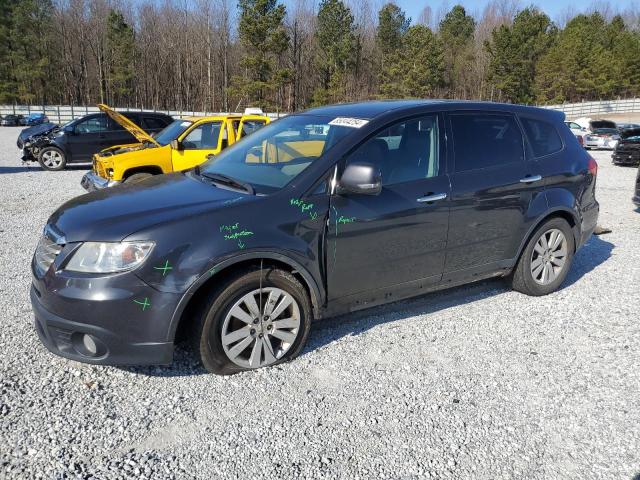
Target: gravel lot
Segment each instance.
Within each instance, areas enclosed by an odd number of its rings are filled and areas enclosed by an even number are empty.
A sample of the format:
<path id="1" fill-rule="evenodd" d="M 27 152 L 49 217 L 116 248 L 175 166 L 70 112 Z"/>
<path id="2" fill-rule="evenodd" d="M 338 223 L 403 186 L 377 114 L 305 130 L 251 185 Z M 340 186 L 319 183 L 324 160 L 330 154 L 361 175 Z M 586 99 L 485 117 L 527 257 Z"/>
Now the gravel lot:
<path id="1" fill-rule="evenodd" d="M 0 339 L 0 477 L 5 478 L 341 478 L 631 479 L 640 474 L 640 321 L 640 214 L 630 202 L 636 169 L 611 166 L 609 152 L 594 152 L 600 165 L 598 196 L 601 203 L 601 225 L 613 228 L 613 233 L 592 239 L 577 255 L 563 290 L 543 298 L 531 298 L 508 290 L 501 280 L 493 280 L 315 324 L 306 351 L 295 361 L 275 368 L 223 378 L 204 374 L 187 353 L 179 350 L 173 366 L 124 369 L 84 365 L 53 356 L 36 339 L 28 296 L 31 256 L 46 218 L 63 202 L 83 192 L 79 184 L 84 168 L 56 173 L 21 166 L 15 142 L 19 129 L 0 127 L 0 202 L 3 208 L 1 227 L 0 313 L 3 328 Z"/>

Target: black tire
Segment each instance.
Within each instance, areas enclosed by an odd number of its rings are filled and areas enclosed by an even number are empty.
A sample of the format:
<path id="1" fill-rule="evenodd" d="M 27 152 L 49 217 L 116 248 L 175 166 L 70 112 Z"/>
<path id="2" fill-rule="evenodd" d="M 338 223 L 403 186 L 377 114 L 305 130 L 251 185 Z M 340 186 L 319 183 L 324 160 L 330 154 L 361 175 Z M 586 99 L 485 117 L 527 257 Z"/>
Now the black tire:
<path id="1" fill-rule="evenodd" d="M 66 163 L 66 156 L 62 150 L 56 147 L 45 147 L 39 152 L 38 157 L 38 161 L 41 166 L 44 170 L 53 171 L 59 171 L 64 170 Z"/>
<path id="2" fill-rule="evenodd" d="M 549 294 L 557 290 L 565 279 L 571 267 L 572 260 L 575 252 L 575 242 L 572 230 L 567 221 L 559 217 L 555 217 L 544 222 L 535 230 L 520 257 L 515 269 L 512 273 L 510 278 L 512 288 L 522 293 L 533 296 L 540 296 Z M 550 232 L 554 229 L 560 230 L 563 234 L 567 242 L 566 247 L 567 251 L 564 264 L 554 280 L 544 285 L 536 281 L 532 272 L 531 265 L 533 254 L 536 244 L 543 234 Z"/>
<path id="3" fill-rule="evenodd" d="M 145 172 L 140 172 L 142 173 L 136 173 L 131 175 L 124 180 L 124 183 L 129 184 L 131 184 L 138 183 L 151 177 L 153 174 Z"/>
<path id="4" fill-rule="evenodd" d="M 226 283 L 212 292 L 210 300 L 202 310 L 190 336 L 190 341 L 194 351 L 206 369 L 211 373 L 222 375 L 229 375 L 255 368 L 240 366 L 231 360 L 225 351 L 222 342 L 222 332 L 226 316 L 235 304 L 247 294 L 255 290 L 273 288 L 281 289 L 293 298 L 297 304 L 300 317 L 300 322 L 295 339 L 281 357 L 268 366 L 276 365 L 294 358 L 300 353 L 306 342 L 310 329 L 312 313 L 309 297 L 305 289 L 293 275 L 285 271 L 272 268 L 266 268 L 262 270 L 258 269 L 244 270 L 235 275 Z M 244 351 L 250 350 L 253 344 L 249 344 Z M 265 356 L 265 351 L 260 355 Z M 265 338 L 269 338 L 265 333 Z"/>

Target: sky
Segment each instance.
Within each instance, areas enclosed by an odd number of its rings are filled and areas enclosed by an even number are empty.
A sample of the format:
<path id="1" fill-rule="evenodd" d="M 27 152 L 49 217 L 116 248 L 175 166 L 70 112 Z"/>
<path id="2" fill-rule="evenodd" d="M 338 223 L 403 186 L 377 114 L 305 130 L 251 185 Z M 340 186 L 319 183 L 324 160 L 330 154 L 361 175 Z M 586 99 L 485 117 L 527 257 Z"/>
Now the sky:
<path id="1" fill-rule="evenodd" d="M 601 3 L 604 4 L 609 3 L 615 9 L 624 10 L 633 5 L 640 5 L 639 0 L 612 0 L 609 2 L 604 1 L 578 0 L 522 0 L 517 3 L 522 7 L 532 4 L 536 5 L 548 15 L 552 20 L 556 21 L 568 11 L 576 11 L 578 12 L 586 10 Z M 456 4 L 462 4 L 470 14 L 475 15 L 476 14 L 480 15 L 488 2 L 480 0 L 395 0 L 395 3 L 399 6 L 412 18 L 415 23 L 418 19 L 422 10 L 426 5 L 430 6 L 434 17 L 444 4 L 446 12 Z"/>

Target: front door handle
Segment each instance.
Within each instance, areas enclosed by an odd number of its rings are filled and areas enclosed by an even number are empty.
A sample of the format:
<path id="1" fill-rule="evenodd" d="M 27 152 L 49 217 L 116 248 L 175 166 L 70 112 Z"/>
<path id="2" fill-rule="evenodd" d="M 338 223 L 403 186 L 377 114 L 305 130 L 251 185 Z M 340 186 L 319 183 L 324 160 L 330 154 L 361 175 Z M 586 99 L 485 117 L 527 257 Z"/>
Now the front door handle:
<path id="1" fill-rule="evenodd" d="M 417 199 L 417 202 L 422 203 L 428 203 L 437 201 L 442 200 L 447 198 L 447 194 L 445 193 L 440 193 L 438 194 L 430 194 L 426 196 L 421 197 Z"/>
<path id="2" fill-rule="evenodd" d="M 541 180 L 543 178 L 539 175 L 536 175 L 532 176 L 528 176 L 524 178 L 520 179 L 520 183 L 531 183 L 536 182 Z"/>

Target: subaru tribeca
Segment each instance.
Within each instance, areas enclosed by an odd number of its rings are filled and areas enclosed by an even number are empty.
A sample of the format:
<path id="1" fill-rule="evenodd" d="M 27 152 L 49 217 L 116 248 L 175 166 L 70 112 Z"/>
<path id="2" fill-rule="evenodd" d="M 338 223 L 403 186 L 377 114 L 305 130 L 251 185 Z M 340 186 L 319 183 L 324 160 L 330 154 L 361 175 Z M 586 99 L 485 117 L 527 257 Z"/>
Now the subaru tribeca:
<path id="1" fill-rule="evenodd" d="M 63 205 L 50 217 L 33 258 L 31 295 L 37 333 L 46 347 L 58 355 L 93 364 L 170 364 L 176 340 L 188 339 L 207 370 L 221 375 L 277 364 L 295 357 L 303 349 L 312 320 L 387 303 L 491 277 L 505 277 L 515 290 L 531 295 L 545 295 L 558 289 L 568 273 L 575 252 L 595 229 L 599 208 L 595 195 L 597 164 L 578 143 L 559 112 L 520 106 L 485 103 L 426 101 L 391 101 L 328 106 L 288 116 L 254 133 L 197 168 L 81 196 Z"/>

